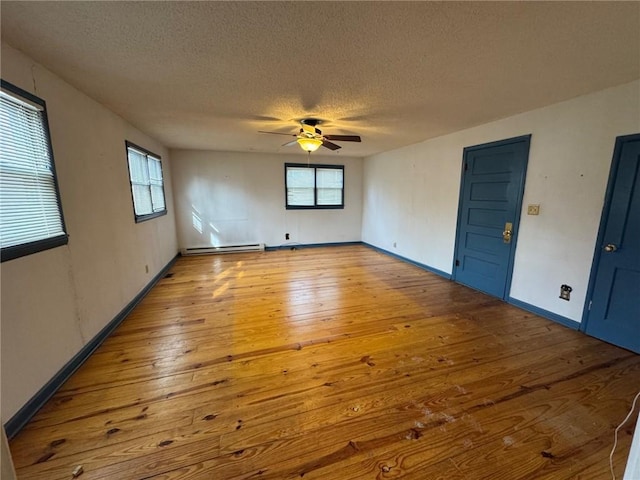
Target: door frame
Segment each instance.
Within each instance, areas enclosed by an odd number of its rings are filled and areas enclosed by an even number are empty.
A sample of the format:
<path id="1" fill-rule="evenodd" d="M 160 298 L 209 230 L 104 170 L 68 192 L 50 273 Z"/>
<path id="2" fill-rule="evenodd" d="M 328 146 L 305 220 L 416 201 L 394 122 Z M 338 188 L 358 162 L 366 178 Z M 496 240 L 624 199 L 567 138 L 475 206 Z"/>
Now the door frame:
<path id="1" fill-rule="evenodd" d="M 579 330 L 586 333 L 589 316 L 590 308 L 594 291 L 597 272 L 597 266 L 599 265 L 602 254 L 602 244 L 604 240 L 605 230 L 608 221 L 610 206 L 614 192 L 615 182 L 620 163 L 622 150 L 625 143 L 640 140 L 640 134 L 630 134 L 616 137 L 607 185 L 596 241 L 594 248 L 594 253 L 591 266 L 587 291 Z"/>
<path id="2" fill-rule="evenodd" d="M 452 273 L 451 280 L 456 281 L 457 272 L 456 263 L 459 251 L 459 238 L 461 226 L 465 175 L 465 165 L 467 161 L 467 157 L 470 152 L 487 148 L 502 146 L 514 143 L 524 142 L 526 150 L 526 155 L 520 180 L 520 187 L 516 203 L 516 210 L 513 222 L 514 226 L 514 234 L 511 240 L 512 245 L 507 266 L 507 275 L 504 294 L 501 300 L 508 301 L 510 294 L 515 255 L 517 244 L 526 178 L 527 173 L 532 134 L 527 134 L 516 137 L 465 147 L 464 146 L 461 167 L 461 176 L 459 194 L 454 253 L 452 265 Z"/>

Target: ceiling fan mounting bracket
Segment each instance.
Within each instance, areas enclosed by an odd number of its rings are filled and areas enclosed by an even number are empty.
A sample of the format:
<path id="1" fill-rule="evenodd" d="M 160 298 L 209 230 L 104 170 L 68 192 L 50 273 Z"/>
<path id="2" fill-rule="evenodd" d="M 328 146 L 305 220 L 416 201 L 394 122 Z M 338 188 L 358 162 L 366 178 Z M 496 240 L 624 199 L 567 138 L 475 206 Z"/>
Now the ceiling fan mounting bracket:
<path id="1" fill-rule="evenodd" d="M 321 120 L 313 118 L 304 118 L 300 120 L 300 123 L 306 125 L 316 127 L 316 126 L 321 124 L 322 122 Z"/>

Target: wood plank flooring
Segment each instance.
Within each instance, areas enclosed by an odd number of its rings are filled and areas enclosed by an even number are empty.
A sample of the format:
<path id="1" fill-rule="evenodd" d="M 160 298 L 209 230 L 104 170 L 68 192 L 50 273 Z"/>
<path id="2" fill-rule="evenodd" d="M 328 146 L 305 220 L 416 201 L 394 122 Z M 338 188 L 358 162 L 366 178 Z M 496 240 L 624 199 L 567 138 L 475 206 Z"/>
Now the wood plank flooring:
<path id="1" fill-rule="evenodd" d="M 10 444 L 20 480 L 68 480 L 76 464 L 85 467 L 81 479 L 340 479 L 610 479 L 608 458 L 615 428 L 625 416 L 640 385 L 640 357 L 561 326 L 363 246 L 350 246 L 182 258 L 117 330 L 42 409 Z M 633 421 L 621 430 L 614 462 L 616 475 L 621 479 L 634 430 Z"/>

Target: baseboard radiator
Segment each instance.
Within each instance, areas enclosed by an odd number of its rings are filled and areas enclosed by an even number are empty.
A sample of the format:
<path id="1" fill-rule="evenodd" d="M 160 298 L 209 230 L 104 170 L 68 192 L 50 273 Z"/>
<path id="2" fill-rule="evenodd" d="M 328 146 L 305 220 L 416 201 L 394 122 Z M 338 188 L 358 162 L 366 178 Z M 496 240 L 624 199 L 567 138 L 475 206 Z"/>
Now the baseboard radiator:
<path id="1" fill-rule="evenodd" d="M 184 256 L 201 255 L 220 254 L 233 253 L 257 251 L 264 251 L 266 246 L 262 243 L 257 244 L 250 244 L 234 245 L 211 247 L 190 247 L 181 249 L 181 255 Z"/>

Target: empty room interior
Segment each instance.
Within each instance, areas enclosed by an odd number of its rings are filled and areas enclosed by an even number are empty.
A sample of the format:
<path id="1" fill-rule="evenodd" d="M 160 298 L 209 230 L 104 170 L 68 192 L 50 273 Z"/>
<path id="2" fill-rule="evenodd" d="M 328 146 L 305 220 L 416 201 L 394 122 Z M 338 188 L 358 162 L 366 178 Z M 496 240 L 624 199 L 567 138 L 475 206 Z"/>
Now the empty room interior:
<path id="1" fill-rule="evenodd" d="M 7 480 L 180 479 L 640 479 L 640 140 L 640 2 L 204 2 L 2 1 L 0 160 L 2 478 Z"/>

